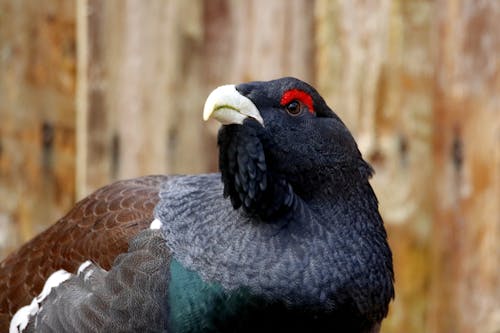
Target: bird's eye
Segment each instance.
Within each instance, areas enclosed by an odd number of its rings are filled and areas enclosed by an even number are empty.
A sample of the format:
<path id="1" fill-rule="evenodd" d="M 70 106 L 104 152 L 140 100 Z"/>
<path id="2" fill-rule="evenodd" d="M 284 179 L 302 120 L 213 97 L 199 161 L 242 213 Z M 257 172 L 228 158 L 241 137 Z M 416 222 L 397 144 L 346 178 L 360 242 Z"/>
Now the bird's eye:
<path id="1" fill-rule="evenodd" d="M 301 114 L 303 109 L 303 108 L 302 104 L 298 101 L 294 100 L 286 105 L 285 107 L 287 112 L 290 114 L 295 116 Z"/>

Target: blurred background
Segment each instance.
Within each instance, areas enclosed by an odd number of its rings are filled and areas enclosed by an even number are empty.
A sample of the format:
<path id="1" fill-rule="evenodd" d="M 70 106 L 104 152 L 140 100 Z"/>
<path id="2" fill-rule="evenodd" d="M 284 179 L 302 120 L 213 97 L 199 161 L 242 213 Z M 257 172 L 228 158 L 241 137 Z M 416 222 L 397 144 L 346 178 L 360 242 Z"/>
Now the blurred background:
<path id="1" fill-rule="evenodd" d="M 209 91 L 221 84 L 295 76 L 313 84 L 352 130 L 364 155 L 377 170 L 372 182 L 379 199 L 394 255 L 396 279 L 396 296 L 382 332 L 491 333 L 500 331 L 500 0 L 358 0 L 354 1 L 264 0 L 247 1 L 215 0 L 44 0 L 0 0 L 0 258 L 60 218 L 78 199 L 115 180 L 156 173 L 197 173 L 217 170 L 216 125 L 202 123 L 202 106 Z"/>

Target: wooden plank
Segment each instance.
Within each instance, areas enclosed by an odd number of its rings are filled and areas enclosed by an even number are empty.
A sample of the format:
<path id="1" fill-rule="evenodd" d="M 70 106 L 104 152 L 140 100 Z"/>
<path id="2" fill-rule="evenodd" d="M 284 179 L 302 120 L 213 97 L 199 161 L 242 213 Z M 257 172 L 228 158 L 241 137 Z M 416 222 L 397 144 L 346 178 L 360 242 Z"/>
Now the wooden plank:
<path id="1" fill-rule="evenodd" d="M 500 327 L 500 159 L 500 67 L 498 55 L 500 51 L 500 35 L 498 31 L 498 23 L 500 19 L 500 7 L 497 0 L 474 2 L 467 1 L 443 1 L 438 5 L 436 20 L 436 32 L 440 41 L 437 54 L 436 77 L 436 91 L 434 125 L 436 129 L 434 152 L 436 167 L 436 184 L 435 188 L 436 208 L 432 246 L 432 281 L 431 308 L 429 314 L 429 332 L 497 332 Z"/>
<path id="2" fill-rule="evenodd" d="M 22 1 L 0 1 L 0 39 L 2 43 L 0 47 L 0 144 L 1 148 L 0 163 L 0 218 L 8 229 L 2 229 L 6 243 L 0 244 L 0 258 L 4 255 L 12 244 L 11 240 L 25 241 L 60 217 L 74 203 L 74 170 L 75 138 L 74 118 L 75 74 L 76 59 L 75 10 L 73 2 L 61 0 L 48 0 L 41 7 L 37 2 L 20 0 Z"/>
<path id="3" fill-rule="evenodd" d="M 284 76 L 294 76 L 310 82 L 314 80 L 314 39 L 312 38 L 314 31 L 313 13 L 314 1 L 296 0 L 291 1 L 283 0 L 272 1 L 260 0 L 253 1 L 205 0 L 204 4 L 205 10 L 204 20 L 205 34 L 205 61 L 208 83 L 220 84 L 230 82 L 241 82 L 253 80 L 267 80 Z"/>
<path id="4" fill-rule="evenodd" d="M 88 193 L 87 185 L 88 167 L 87 169 L 88 151 L 88 116 L 89 104 L 88 81 L 89 47 L 89 0 L 77 0 L 76 5 L 77 61 L 76 96 L 75 95 L 76 113 L 76 177 L 75 181 L 76 185 L 76 198 L 82 198 Z"/>
<path id="5" fill-rule="evenodd" d="M 202 54 L 194 51 L 201 46 L 201 1 L 188 2 L 175 0 L 167 1 L 127 1 L 89 1 L 89 37 L 89 67 L 88 162 L 88 190 L 94 189 L 116 179 L 128 178 L 153 173 L 200 172 L 207 169 L 207 158 L 205 149 L 206 131 L 201 118 L 201 110 L 205 96 L 205 90 L 201 93 L 202 72 L 200 67 Z"/>

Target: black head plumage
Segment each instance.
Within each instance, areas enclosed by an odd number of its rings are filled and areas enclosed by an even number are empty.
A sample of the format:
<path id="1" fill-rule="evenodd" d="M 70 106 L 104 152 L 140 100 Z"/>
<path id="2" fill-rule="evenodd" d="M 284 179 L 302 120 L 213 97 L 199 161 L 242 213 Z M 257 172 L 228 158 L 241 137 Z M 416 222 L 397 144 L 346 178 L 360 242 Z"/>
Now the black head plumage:
<path id="1" fill-rule="evenodd" d="M 234 208 L 242 208 L 246 213 L 259 216 L 264 220 L 270 220 L 288 211 L 294 203 L 294 192 L 305 198 L 315 196 L 317 191 L 334 191 L 336 186 L 347 187 L 357 182 L 366 182 L 372 171 L 371 167 L 364 161 L 351 134 L 341 120 L 328 106 L 315 89 L 306 83 L 294 78 L 289 77 L 266 82 L 259 81 L 241 84 L 235 87 L 240 94 L 250 99 L 258 109 L 263 120 L 263 124 L 252 118 L 245 119 L 242 124 L 229 124 L 222 127 L 219 133 L 218 142 L 220 149 L 219 162 L 224 184 L 224 194 L 229 196 Z"/>

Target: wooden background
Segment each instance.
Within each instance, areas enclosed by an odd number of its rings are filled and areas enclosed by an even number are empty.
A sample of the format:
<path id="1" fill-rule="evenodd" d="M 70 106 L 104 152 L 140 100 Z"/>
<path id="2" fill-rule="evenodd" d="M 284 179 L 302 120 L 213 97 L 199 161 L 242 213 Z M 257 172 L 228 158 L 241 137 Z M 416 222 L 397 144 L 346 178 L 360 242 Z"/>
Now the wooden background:
<path id="1" fill-rule="evenodd" d="M 0 257 L 61 217 L 77 199 L 112 180 L 154 173 L 192 173 L 216 170 L 215 124 L 203 124 L 200 114 L 206 95 L 219 84 L 292 75 L 313 83 L 354 133 L 365 157 L 373 164 L 377 172 L 372 182 L 378 195 L 395 259 L 397 296 L 382 332 L 499 333 L 500 325 L 500 0 L 358 0 L 354 1 L 262 0 L 248 1 L 214 0 L 102 0 L 0 0 Z"/>

